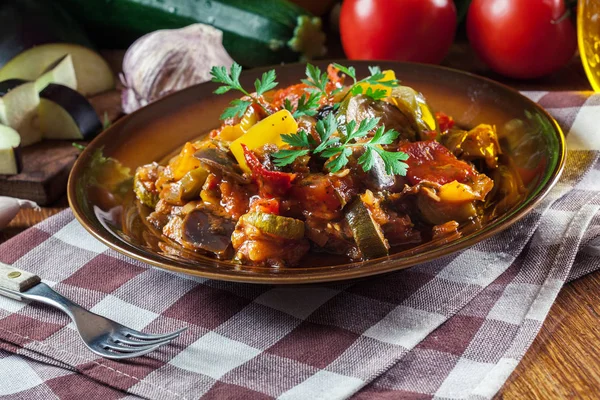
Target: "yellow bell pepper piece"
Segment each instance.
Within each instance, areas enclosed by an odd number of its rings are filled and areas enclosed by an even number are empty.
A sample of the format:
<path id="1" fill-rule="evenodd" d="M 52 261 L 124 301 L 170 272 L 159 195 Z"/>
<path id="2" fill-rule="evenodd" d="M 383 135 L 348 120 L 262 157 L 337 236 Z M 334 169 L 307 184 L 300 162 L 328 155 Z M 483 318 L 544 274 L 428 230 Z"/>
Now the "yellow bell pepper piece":
<path id="1" fill-rule="evenodd" d="M 193 156 L 197 150 L 191 142 L 187 142 L 178 156 L 175 157 L 170 164 L 174 179 L 177 180 L 181 179 L 185 174 L 194 169 L 202 167 L 200 161 Z"/>
<path id="2" fill-rule="evenodd" d="M 455 203 L 459 203 L 477 200 L 480 198 L 472 189 L 470 186 L 460 183 L 456 181 L 452 181 L 441 186 L 437 194 L 442 202 Z"/>
<path id="3" fill-rule="evenodd" d="M 219 134 L 219 139 L 226 141 L 233 141 L 237 139 L 247 132 L 248 130 L 258 122 L 258 116 L 253 107 L 251 105 L 244 114 L 239 123 L 234 125 L 230 125 L 223 127 Z"/>
<path id="4" fill-rule="evenodd" d="M 386 96 L 390 96 L 393 88 L 378 84 L 373 85 L 366 83 L 361 83 L 357 85 L 363 88 L 363 94 L 369 87 L 374 91 L 378 89 L 385 90 L 386 92 Z M 382 71 L 384 75 L 384 78 L 380 80 L 382 81 L 396 80 L 395 72 L 392 70 L 384 70 L 386 71 Z"/>
<path id="5" fill-rule="evenodd" d="M 230 149 L 242 169 L 247 172 L 251 172 L 245 161 L 243 150 L 241 145 L 244 144 L 251 150 L 262 147 L 266 144 L 273 144 L 279 147 L 283 147 L 284 143 L 281 137 L 282 134 L 295 134 L 298 130 L 298 125 L 290 112 L 284 109 L 277 112 L 260 121 L 254 125 L 241 137 L 230 144 Z"/>
<path id="6" fill-rule="evenodd" d="M 246 132 L 253 126 L 258 122 L 258 116 L 253 106 L 250 106 L 246 111 L 243 116 L 238 125 L 239 125 L 240 129 L 245 133 Z"/>
<path id="7" fill-rule="evenodd" d="M 237 125 L 228 125 L 223 127 L 219 133 L 219 139 L 223 140 L 224 141 L 233 141 L 237 139 L 242 136 L 245 132 L 241 129 L 240 124 L 235 124 Z"/>
<path id="8" fill-rule="evenodd" d="M 437 122 L 429 107 L 426 103 L 421 101 L 422 100 L 417 99 L 417 102 L 421 111 L 421 116 L 424 122 L 427 124 L 431 131 L 436 131 L 437 123 Z"/>

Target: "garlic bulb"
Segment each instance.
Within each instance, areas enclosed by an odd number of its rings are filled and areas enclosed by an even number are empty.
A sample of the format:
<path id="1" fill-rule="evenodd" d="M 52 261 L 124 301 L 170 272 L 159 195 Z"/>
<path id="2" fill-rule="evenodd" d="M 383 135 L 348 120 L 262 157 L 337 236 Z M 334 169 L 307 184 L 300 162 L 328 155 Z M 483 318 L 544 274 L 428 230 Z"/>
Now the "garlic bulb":
<path id="1" fill-rule="evenodd" d="M 10 222 L 17 214 L 21 208 L 32 208 L 38 210 L 39 206 L 35 202 L 27 200 L 19 199 L 8 197 L 0 196 L 0 230 L 6 227 Z"/>
<path id="2" fill-rule="evenodd" d="M 197 23 L 184 28 L 172 30 L 159 30 L 148 34 L 140 38 L 127 50 L 123 62 L 121 80 L 125 88 L 122 94 L 122 106 L 125 113 L 130 113 L 168 94 L 211 79 L 210 70 L 212 66 L 224 66 L 228 68 L 232 65 L 233 60 L 228 54 L 222 44 L 222 32 L 212 26 Z"/>

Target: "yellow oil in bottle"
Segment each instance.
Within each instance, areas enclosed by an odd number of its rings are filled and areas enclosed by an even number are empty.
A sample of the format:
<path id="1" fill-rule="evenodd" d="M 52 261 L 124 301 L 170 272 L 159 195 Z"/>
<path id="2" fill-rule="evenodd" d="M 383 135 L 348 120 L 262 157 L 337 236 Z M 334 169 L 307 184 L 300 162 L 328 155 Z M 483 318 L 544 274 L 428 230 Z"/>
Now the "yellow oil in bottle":
<path id="1" fill-rule="evenodd" d="M 577 8 L 577 17 L 578 43 L 581 59 L 588 78 L 593 88 L 596 92 L 600 92 L 600 0 L 579 0 Z"/>

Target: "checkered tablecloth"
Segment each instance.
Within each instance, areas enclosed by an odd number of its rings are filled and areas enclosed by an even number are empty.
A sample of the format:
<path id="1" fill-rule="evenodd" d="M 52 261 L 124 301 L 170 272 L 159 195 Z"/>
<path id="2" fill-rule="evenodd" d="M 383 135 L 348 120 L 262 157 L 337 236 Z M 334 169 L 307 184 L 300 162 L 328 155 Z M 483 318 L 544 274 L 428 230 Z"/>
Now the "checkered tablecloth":
<path id="1" fill-rule="evenodd" d="M 278 287 L 211 281 L 172 274 L 126 258 L 93 239 L 67 210 L 1 245 L 0 261 L 37 273 L 56 290 L 85 307 L 137 329 L 160 333 L 188 327 L 178 340 L 144 357 L 123 362 L 101 359 L 86 350 L 66 316 L 43 305 L 22 303 L 0 296 L 0 397 L 30 399 L 107 399 L 144 397 L 154 399 L 343 399 L 440 398 L 449 399 L 489 399 L 497 393 L 533 341 L 564 282 L 599 268 L 598 252 L 579 251 L 600 234 L 600 165 L 596 162 L 600 141 L 600 95 L 570 92 L 528 92 L 529 96 L 553 114 L 568 134 L 569 151 L 567 167 L 559 184 L 533 212 L 509 229 L 462 252 L 400 272 L 354 282 L 298 287 Z"/>

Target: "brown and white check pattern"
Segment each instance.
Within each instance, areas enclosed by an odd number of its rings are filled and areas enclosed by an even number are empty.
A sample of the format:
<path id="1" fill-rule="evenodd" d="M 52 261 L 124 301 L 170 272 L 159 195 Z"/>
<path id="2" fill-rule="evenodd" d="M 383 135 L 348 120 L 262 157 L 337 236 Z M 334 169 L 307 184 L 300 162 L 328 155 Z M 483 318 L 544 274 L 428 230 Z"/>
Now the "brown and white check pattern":
<path id="1" fill-rule="evenodd" d="M 552 113 L 568 134 L 570 149 L 568 164 L 561 181 L 541 205 L 510 229 L 459 253 L 403 271 L 355 282 L 288 288 L 221 282 L 171 274 L 128 259 L 91 238 L 67 210 L 0 246 L 0 261 L 34 272 L 61 293 L 93 311 L 147 332 L 166 332 L 185 326 L 189 328 L 176 342 L 142 358 L 123 362 L 100 359 L 86 350 L 66 316 L 39 304 L 24 304 L 0 296 L 0 397 L 20 399 L 109 399 L 141 397 L 155 399 L 372 399 L 489 399 L 500 389 L 535 337 L 564 282 L 600 268 L 600 257 L 594 252 L 578 252 L 600 234 L 600 164 L 595 162 L 600 145 L 600 95 L 577 92 L 528 92 L 529 96 Z"/>

